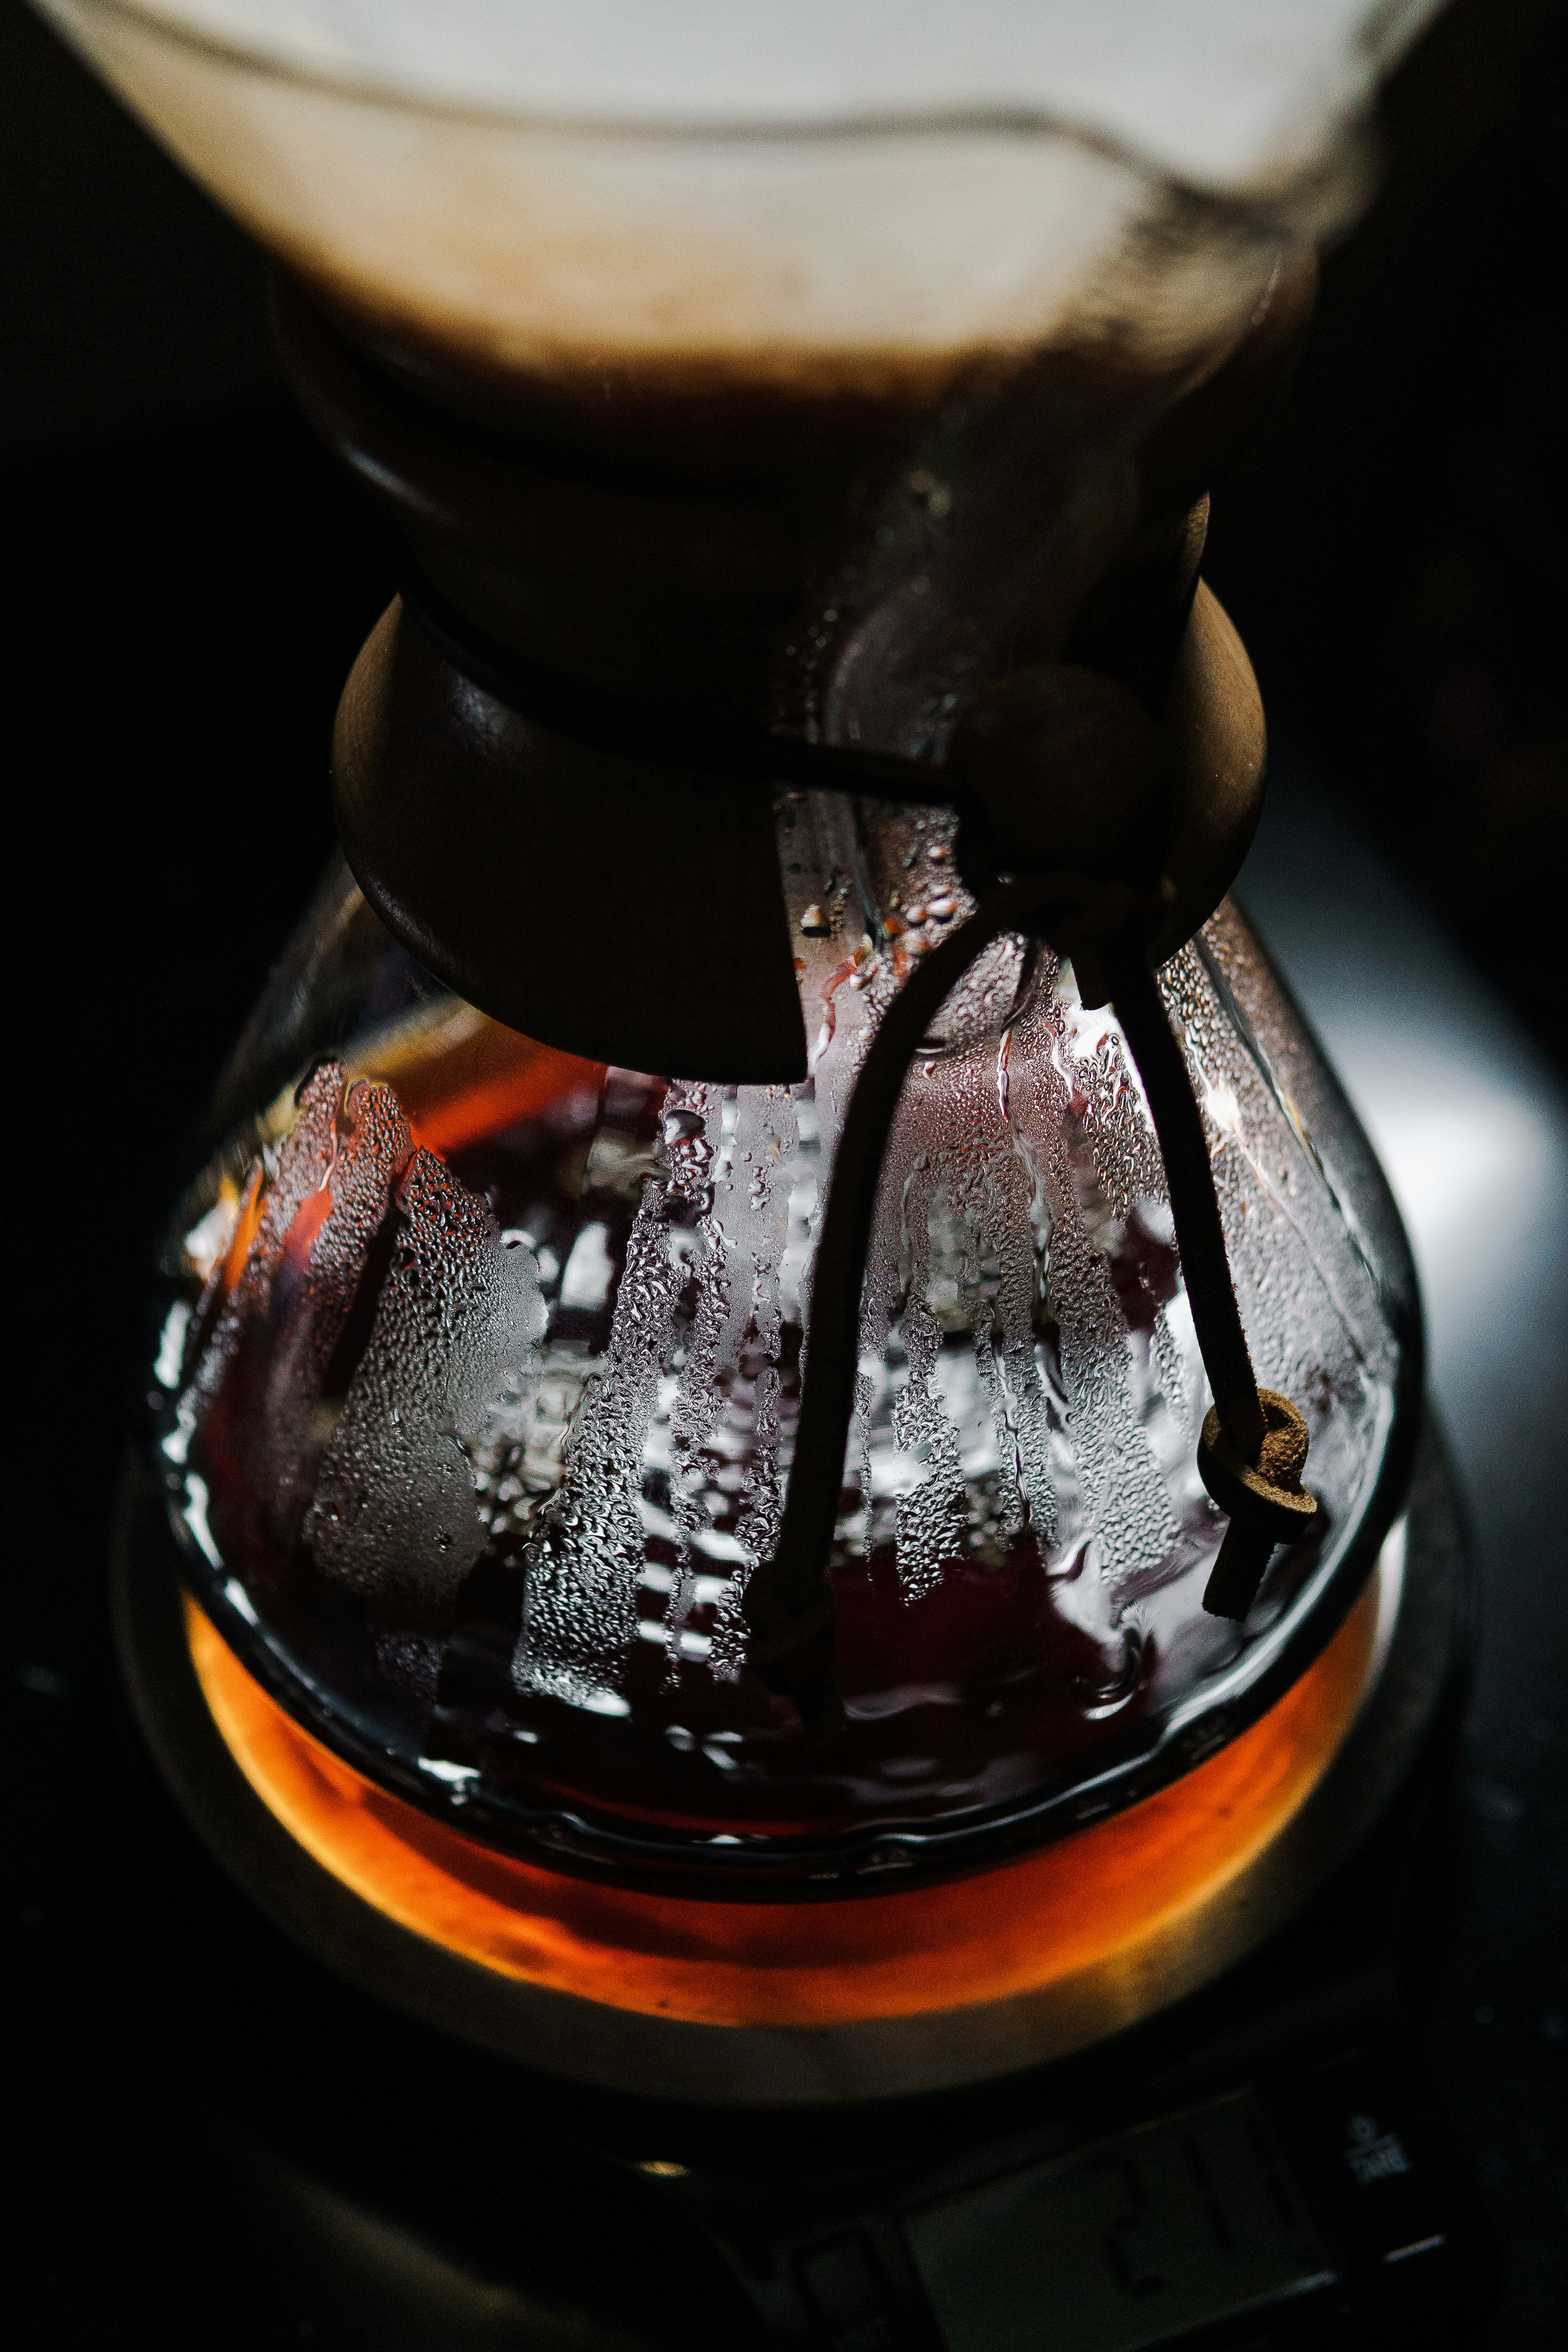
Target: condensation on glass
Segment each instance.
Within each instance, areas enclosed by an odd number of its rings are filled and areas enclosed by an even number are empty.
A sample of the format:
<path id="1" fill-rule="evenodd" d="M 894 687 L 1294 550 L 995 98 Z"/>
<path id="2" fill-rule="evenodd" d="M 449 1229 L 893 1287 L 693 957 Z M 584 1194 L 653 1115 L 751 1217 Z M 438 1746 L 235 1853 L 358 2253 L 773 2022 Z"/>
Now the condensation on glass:
<path id="1" fill-rule="evenodd" d="M 1184 1730 L 1191 1757 L 1222 1741 L 1361 1548 L 1401 1407 L 1408 1271 L 1366 1150 L 1237 912 L 1226 907 L 1163 973 L 1208 1129 L 1238 1297 L 1261 1381 L 1298 1400 L 1310 1421 L 1317 1531 L 1277 1561 L 1244 1628 L 1205 1615 L 1200 1598 L 1224 1528 L 1194 1467 L 1206 1391 L 1181 1279 L 1159 1150 L 1113 1014 L 1083 1008 L 1068 966 L 1003 940 L 965 977 L 910 1071 L 887 1152 L 863 1306 L 858 1394 L 832 1565 L 845 1727 L 816 1743 L 744 1663 L 743 1590 L 775 1541 L 790 1469 L 821 1208 L 850 1087 L 880 1014 L 912 962 L 967 911 L 946 814 L 798 793 L 778 799 L 778 844 L 813 1068 L 800 1087 L 725 1087 L 596 1066 L 524 1040 L 441 990 L 391 941 L 341 867 L 331 876 L 258 1009 L 221 1091 L 221 1144 L 175 1220 L 158 1373 L 160 1469 L 197 1592 L 242 1657 L 296 1715 L 361 1766 L 504 1844 L 564 1822 L 707 1855 L 904 1835 L 1005 1819 Z"/>

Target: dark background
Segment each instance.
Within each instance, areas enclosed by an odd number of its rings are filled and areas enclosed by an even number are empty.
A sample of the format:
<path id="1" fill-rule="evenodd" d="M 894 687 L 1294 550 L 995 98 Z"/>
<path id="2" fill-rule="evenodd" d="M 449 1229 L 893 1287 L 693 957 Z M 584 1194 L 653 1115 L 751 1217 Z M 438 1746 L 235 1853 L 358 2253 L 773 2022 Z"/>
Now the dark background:
<path id="1" fill-rule="evenodd" d="M 11 2029 L 34 2093 L 21 2128 L 36 2199 L 26 2264 L 54 2299 L 37 2342 L 100 2341 L 155 2310 L 171 2265 L 191 2258 L 176 2213 L 151 2245 L 116 2221 L 117 2183 L 142 2144 L 138 2100 L 157 2100 L 157 2026 L 115 1926 L 127 1865 L 88 1832 L 105 1753 L 91 1717 L 107 1704 L 98 1602 L 114 1469 L 142 1330 L 143 1265 L 193 1109 L 330 848 L 325 745 L 342 677 L 393 585 L 379 532 L 277 392 L 256 254 L 19 4 L 0 0 L 0 457 L 9 592 L 4 633 L 13 952 L 7 1260 L 16 1399 L 6 1418 L 15 1780 L 24 1794 L 16 1930 L 37 1964 Z M 1385 182 L 1372 215 L 1328 261 L 1316 331 L 1292 386 L 1215 489 L 1208 576 L 1247 638 L 1278 732 L 1289 736 L 1509 1000 L 1544 1051 L 1568 1071 L 1562 965 L 1568 808 L 1563 739 L 1563 422 L 1568 379 L 1564 68 L 1557 11 L 1530 0 L 1460 0 L 1401 69 L 1384 102 Z M 1521 2214 L 1522 2303 L 1542 2329 L 1562 2159 L 1499 2110 L 1489 2163 Z M 103 2072 L 142 2036 L 147 2068 Z"/>

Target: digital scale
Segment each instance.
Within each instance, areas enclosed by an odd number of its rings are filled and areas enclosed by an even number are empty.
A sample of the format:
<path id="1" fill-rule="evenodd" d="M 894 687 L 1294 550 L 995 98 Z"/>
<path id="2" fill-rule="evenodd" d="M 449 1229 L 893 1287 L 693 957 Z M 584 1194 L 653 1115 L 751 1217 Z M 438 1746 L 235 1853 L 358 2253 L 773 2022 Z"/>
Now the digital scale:
<path id="1" fill-rule="evenodd" d="M 717 2237 L 777 2344 L 856 2352 L 1134 2352 L 1166 2344 L 1264 2348 L 1405 2339 L 1405 2330 L 1459 2343 L 1477 2315 L 1485 2266 L 1465 2192 L 1405 2045 L 1408 2032 L 1396 2008 L 1344 2017 L 1340 2034 L 1292 2016 L 1276 1984 L 1258 1986 L 1257 2009 L 1142 2079 L 1127 2069 L 1116 2096 L 1100 2077 L 1079 2094 L 1036 2084 L 966 2131 L 909 2128 L 910 2152 L 816 2175 L 807 2187 L 736 2181 L 718 2169 L 654 2158 L 642 2168 L 666 2180 Z"/>

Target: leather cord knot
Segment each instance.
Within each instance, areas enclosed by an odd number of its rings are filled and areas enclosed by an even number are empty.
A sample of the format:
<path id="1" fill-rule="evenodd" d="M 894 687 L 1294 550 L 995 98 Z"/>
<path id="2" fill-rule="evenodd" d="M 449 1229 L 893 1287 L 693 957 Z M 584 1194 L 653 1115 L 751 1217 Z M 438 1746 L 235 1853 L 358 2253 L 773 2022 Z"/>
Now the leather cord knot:
<path id="1" fill-rule="evenodd" d="M 1204 1608 L 1211 1614 L 1240 1622 L 1248 1613 L 1277 1544 L 1293 1541 L 1310 1529 L 1319 1511 L 1316 1498 L 1301 1485 L 1310 1443 L 1304 1416 L 1287 1396 L 1261 1387 L 1257 1391 L 1264 1420 L 1264 1435 L 1255 1459 L 1226 1434 L 1217 1405 L 1205 1414 L 1197 1455 L 1199 1473 L 1214 1501 L 1229 1515 L 1229 1524 L 1204 1595 Z"/>

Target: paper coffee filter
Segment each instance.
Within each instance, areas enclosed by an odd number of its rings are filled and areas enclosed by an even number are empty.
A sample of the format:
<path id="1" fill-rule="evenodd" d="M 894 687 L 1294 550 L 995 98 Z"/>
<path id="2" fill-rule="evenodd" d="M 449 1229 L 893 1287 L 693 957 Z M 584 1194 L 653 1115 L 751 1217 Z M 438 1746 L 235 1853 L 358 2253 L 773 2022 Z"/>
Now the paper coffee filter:
<path id="1" fill-rule="evenodd" d="M 1352 193 L 1334 167 L 1340 136 L 1376 71 L 1429 11 L 1430 0 L 1371 9 L 1364 0 L 975 0 L 962 8 L 922 0 L 39 0 L 43 7 L 191 172 L 284 260 L 352 303 L 499 368 L 578 373 L 626 365 L 879 389 L 892 374 L 1108 331 L 1165 362 L 1243 324 L 1289 237 L 1312 233 Z M 1199 209 L 1172 236 L 1166 184 L 1226 193 L 1228 209 Z"/>
<path id="2" fill-rule="evenodd" d="M 807 124 L 941 117 L 1036 117 L 1110 142 L 1164 173 L 1214 187 L 1246 189 L 1313 169 L 1382 71 L 1436 8 L 1436 0 L 134 0 L 136 13 L 305 69 L 438 99 L 569 121 L 653 125 Z"/>

